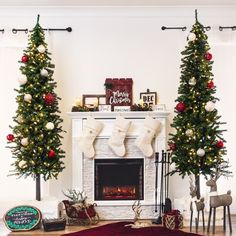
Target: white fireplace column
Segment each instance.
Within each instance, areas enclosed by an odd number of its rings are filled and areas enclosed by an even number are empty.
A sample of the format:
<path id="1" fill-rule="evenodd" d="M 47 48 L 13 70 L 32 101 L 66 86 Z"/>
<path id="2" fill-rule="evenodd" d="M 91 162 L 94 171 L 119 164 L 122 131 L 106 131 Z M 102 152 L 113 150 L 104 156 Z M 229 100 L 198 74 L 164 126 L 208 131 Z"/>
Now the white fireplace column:
<path id="1" fill-rule="evenodd" d="M 167 135 L 166 131 L 167 119 L 169 112 L 140 112 L 135 112 L 74 112 L 68 113 L 72 120 L 72 188 L 83 190 L 86 192 L 89 201 L 96 202 L 98 206 L 97 211 L 102 219 L 133 219 L 134 215 L 131 207 L 134 201 L 125 200 L 99 201 L 94 201 L 94 159 L 89 159 L 79 150 L 78 143 L 78 139 L 81 135 L 83 130 L 83 126 L 86 122 L 88 116 L 91 116 L 104 124 L 104 128 L 94 142 L 95 151 L 96 153 L 94 158 L 98 159 L 119 158 L 142 158 L 144 161 L 144 200 L 141 201 L 142 209 L 141 218 L 152 219 L 155 217 L 154 209 L 155 197 L 155 154 L 151 157 L 145 157 L 139 149 L 135 146 L 134 142 L 138 135 L 142 126 L 146 116 L 150 116 L 161 121 L 161 129 L 153 141 L 153 145 L 154 153 L 163 151 L 161 150 L 166 150 L 166 141 Z M 125 157 L 118 157 L 112 152 L 108 146 L 108 140 L 111 135 L 115 119 L 119 114 L 132 122 L 127 134 L 127 136 L 125 141 L 126 153 Z"/>

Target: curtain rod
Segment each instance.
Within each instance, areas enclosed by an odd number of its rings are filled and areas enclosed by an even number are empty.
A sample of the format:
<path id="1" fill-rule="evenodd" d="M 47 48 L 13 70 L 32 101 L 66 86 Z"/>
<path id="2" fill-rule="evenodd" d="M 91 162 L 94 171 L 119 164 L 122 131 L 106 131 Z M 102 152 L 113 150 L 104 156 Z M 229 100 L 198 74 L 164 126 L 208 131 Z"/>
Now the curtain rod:
<path id="1" fill-rule="evenodd" d="M 161 29 L 163 30 L 167 30 L 172 29 L 170 30 L 175 29 L 179 29 L 183 31 L 186 31 L 187 29 L 187 27 L 186 26 L 180 27 L 170 27 L 162 26 Z M 207 31 L 211 30 L 211 27 L 209 26 L 207 26 L 203 28 Z"/>
<path id="2" fill-rule="evenodd" d="M 236 26 L 219 26 L 219 31 L 223 31 L 225 29 L 232 29 L 230 30 L 235 31 L 236 30 Z"/>
<path id="3" fill-rule="evenodd" d="M 4 29 L 0 29 L 0 32 L 4 33 L 5 30 Z"/>
<path id="4" fill-rule="evenodd" d="M 66 27 L 68 28 L 45 28 L 42 30 L 47 31 L 63 31 L 72 32 L 72 28 L 70 27 Z M 26 34 L 30 31 L 26 28 L 24 29 L 19 29 L 13 28 L 12 31 L 12 33 L 16 34 L 18 32 L 25 32 Z"/>
<path id="5" fill-rule="evenodd" d="M 186 26 L 182 27 L 170 27 L 162 26 L 161 29 L 163 30 L 176 29 L 182 29 L 180 30 L 184 31 L 188 28 Z"/>

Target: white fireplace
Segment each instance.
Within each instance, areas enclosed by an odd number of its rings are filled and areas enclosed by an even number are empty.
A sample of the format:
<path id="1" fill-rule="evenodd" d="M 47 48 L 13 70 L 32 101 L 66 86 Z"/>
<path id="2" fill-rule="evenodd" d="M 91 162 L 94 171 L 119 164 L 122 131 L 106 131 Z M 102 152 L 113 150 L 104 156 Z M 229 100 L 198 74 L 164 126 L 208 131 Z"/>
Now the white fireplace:
<path id="1" fill-rule="evenodd" d="M 97 210 L 101 218 L 106 220 L 115 219 L 133 219 L 134 215 L 131 207 L 135 199 L 140 199 L 142 209 L 141 218 L 146 219 L 153 219 L 155 216 L 154 206 L 155 200 L 155 155 L 149 158 L 145 157 L 139 149 L 134 144 L 135 140 L 138 136 L 146 116 L 150 116 L 161 121 L 161 129 L 153 141 L 153 145 L 154 153 L 166 150 L 166 127 L 168 112 L 125 112 L 121 113 L 113 112 L 71 112 L 68 113 L 72 120 L 72 188 L 77 189 L 84 190 L 88 197 L 88 201 L 97 202 Z M 92 160 L 88 158 L 79 150 L 78 143 L 78 139 L 81 135 L 88 116 L 92 116 L 105 124 L 103 129 L 95 141 L 94 144 L 96 154 Z M 128 131 L 125 141 L 126 155 L 123 157 L 116 156 L 110 149 L 107 144 L 108 140 L 111 135 L 115 119 L 118 114 L 131 121 L 131 125 Z M 131 173 L 132 177 L 126 184 L 125 172 Z M 117 190 L 122 194 L 114 198 L 112 193 Z M 112 179 L 114 179 L 114 187 L 109 187 Z M 104 190 L 99 190 L 102 184 Z M 134 179 L 137 175 L 137 180 Z M 118 169 L 115 170 L 116 165 Z"/>

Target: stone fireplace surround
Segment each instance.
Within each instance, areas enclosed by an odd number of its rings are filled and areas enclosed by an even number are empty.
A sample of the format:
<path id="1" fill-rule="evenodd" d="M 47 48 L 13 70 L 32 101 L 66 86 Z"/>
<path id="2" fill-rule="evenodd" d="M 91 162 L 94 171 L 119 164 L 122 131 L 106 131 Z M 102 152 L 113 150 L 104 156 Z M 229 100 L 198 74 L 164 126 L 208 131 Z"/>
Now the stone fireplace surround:
<path id="1" fill-rule="evenodd" d="M 143 122 L 146 116 L 150 116 L 157 119 L 161 122 L 161 129 L 154 139 L 153 144 L 154 152 L 160 152 L 166 149 L 166 124 L 169 113 L 163 111 L 161 112 L 123 112 L 119 113 L 115 112 L 70 112 L 68 114 L 72 120 L 72 188 L 85 191 L 88 197 L 88 201 L 95 202 L 97 203 L 97 210 L 101 219 L 108 220 L 133 219 L 134 215 L 131 207 L 134 202 L 133 200 L 97 201 L 94 200 L 94 159 L 89 159 L 79 150 L 78 143 L 78 139 L 81 135 L 83 130 L 83 126 L 86 122 L 88 116 L 92 116 L 100 121 L 104 123 L 104 128 L 96 139 L 94 145 L 96 154 L 94 158 L 98 159 L 115 158 L 142 158 L 144 161 L 144 199 L 140 201 L 142 206 L 141 219 L 151 219 L 155 218 L 156 214 L 154 210 L 155 194 L 155 160 L 154 155 L 149 158 L 145 157 L 135 145 L 134 142 L 138 135 L 143 124 Z M 108 139 L 111 135 L 112 130 L 116 116 L 120 115 L 127 119 L 130 119 L 132 123 L 128 131 L 125 141 L 126 153 L 125 157 L 117 157 L 110 149 L 107 144 Z"/>

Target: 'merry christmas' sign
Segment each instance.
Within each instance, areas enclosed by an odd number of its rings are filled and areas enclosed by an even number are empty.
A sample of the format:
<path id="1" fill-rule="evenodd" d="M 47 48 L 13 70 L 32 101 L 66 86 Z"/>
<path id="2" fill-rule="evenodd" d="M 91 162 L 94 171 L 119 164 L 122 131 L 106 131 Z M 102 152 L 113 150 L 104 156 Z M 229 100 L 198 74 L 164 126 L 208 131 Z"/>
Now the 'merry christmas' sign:
<path id="1" fill-rule="evenodd" d="M 124 78 L 118 79 L 113 79 L 107 78 L 105 82 L 106 90 L 106 104 L 107 104 L 111 105 L 112 109 L 113 110 L 114 110 L 114 106 L 131 106 L 132 104 L 132 88 L 133 82 L 131 78 L 123 79 Z"/>

